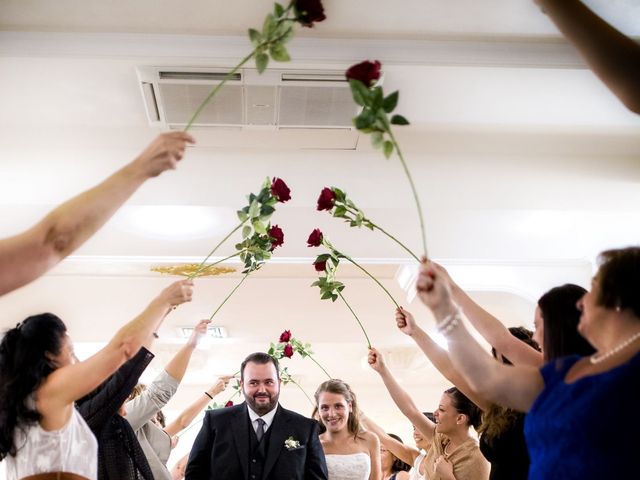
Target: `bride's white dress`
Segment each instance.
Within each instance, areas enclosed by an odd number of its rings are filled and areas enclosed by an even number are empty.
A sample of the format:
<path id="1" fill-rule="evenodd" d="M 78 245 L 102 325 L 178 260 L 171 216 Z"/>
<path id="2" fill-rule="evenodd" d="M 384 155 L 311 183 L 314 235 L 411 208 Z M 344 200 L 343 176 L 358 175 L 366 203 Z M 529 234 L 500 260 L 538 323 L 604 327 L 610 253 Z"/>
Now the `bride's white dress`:
<path id="1" fill-rule="evenodd" d="M 328 477 L 329 480 L 368 480 L 370 475 L 371 467 L 370 456 L 366 453 L 359 453 L 346 455 L 328 454 L 325 456 L 329 474 Z"/>

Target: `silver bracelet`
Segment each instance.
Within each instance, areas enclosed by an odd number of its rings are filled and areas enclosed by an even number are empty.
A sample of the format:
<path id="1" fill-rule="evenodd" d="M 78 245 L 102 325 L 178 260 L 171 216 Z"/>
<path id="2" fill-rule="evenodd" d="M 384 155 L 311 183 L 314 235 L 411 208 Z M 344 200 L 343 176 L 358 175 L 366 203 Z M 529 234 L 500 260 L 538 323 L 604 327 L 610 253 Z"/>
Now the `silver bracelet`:
<path id="1" fill-rule="evenodd" d="M 438 325 L 437 329 L 439 333 L 445 336 L 449 334 L 452 330 L 456 328 L 462 320 L 460 310 L 456 309 L 454 312 L 446 316 L 440 324 Z"/>

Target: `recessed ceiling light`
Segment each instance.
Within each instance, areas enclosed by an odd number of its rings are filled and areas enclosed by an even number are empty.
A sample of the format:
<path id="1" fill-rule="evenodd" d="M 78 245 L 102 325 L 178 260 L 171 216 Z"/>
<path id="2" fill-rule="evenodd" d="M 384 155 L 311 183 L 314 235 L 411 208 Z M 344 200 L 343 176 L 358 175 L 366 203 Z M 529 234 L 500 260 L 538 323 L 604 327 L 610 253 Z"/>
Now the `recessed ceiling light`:
<path id="1" fill-rule="evenodd" d="M 220 339 L 228 337 L 228 333 L 226 328 L 221 326 L 208 326 L 207 331 L 207 337 L 212 338 L 216 338 Z M 194 327 L 179 327 L 179 335 L 184 338 L 188 338 L 193 334 Z"/>

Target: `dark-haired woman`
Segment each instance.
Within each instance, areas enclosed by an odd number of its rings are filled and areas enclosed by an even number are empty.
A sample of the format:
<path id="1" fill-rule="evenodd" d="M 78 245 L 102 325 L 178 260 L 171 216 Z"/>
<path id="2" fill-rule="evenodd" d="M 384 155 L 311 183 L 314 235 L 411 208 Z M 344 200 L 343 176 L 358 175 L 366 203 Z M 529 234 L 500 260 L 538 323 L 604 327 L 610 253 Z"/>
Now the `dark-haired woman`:
<path id="1" fill-rule="evenodd" d="M 520 341 L 511 334 L 506 326 L 479 305 L 453 281 L 446 270 L 434 262 L 430 262 L 431 268 L 438 272 L 449 284 L 453 301 L 461 308 L 465 316 L 490 345 L 516 365 L 529 365 L 539 367 L 549 360 L 569 355 L 590 355 L 595 351 L 590 343 L 578 332 L 577 328 L 580 318 L 580 312 L 576 305 L 586 292 L 585 288 L 572 284 L 567 284 L 553 288 L 540 297 L 537 303 L 534 320 L 535 329 L 533 338 L 540 347 L 541 351 Z"/>
<path id="2" fill-rule="evenodd" d="M 530 479 L 595 480 L 605 478 L 633 478 L 637 469 L 637 433 L 640 429 L 640 416 L 629 414 L 629 404 L 640 395 L 640 304 L 640 246 L 604 252 L 600 257 L 601 265 L 592 282 L 592 289 L 578 302 L 582 313 L 578 329 L 598 349 L 593 355 L 582 357 L 576 355 L 551 361 L 540 369 L 527 366 L 509 366 L 496 362 L 487 355 L 465 328 L 445 278 L 428 263 L 422 265 L 417 284 L 419 298 L 433 311 L 438 324 L 447 337 L 451 359 L 473 388 L 487 398 L 497 403 L 526 412 L 525 432 L 531 458 Z"/>
<path id="3" fill-rule="evenodd" d="M 413 401 L 395 379 L 384 363 L 383 356 L 374 348 L 369 350 L 368 361 L 371 367 L 379 373 L 392 398 L 400 410 L 432 444 L 422 465 L 425 470 L 416 472 L 430 480 L 487 480 L 489 476 L 489 465 L 479 449 L 477 442 L 470 434 L 470 427 L 477 428 L 481 420 L 481 410 L 454 386 L 443 393 L 436 411 L 434 411 L 435 423 L 429 420 L 415 405 Z"/>
<path id="4" fill-rule="evenodd" d="M 482 422 L 477 430 L 480 435 L 480 448 L 483 454 L 491 464 L 490 480 L 523 480 L 528 477 L 529 457 L 524 436 L 524 414 L 492 403 L 477 393 L 454 367 L 446 351 L 435 342 L 416 322 L 412 314 L 400 307 L 396 312 L 396 324 L 401 331 L 411 337 L 440 372 L 483 411 Z M 532 333 L 522 327 L 513 327 L 508 330 L 516 339 L 533 348 L 537 348 L 536 342 L 532 340 Z M 492 352 L 495 359 L 499 355 L 502 362 L 510 363 L 506 357 L 498 354 L 494 348 Z"/>
<path id="5" fill-rule="evenodd" d="M 192 281 L 180 281 L 173 284 L 161 292 L 139 316 L 121 328 L 104 348 L 83 362 L 76 362 L 73 347 L 64 324 L 57 316 L 48 313 L 29 317 L 14 328 L 6 332 L 0 346 L 0 459 L 6 459 L 8 480 L 24 479 L 43 473 L 59 473 L 58 478 L 97 479 L 97 441 L 86 423 L 74 406 L 75 401 L 92 391 L 129 358 L 133 356 L 156 330 L 170 309 L 174 306 L 190 300 L 192 292 Z"/>
<path id="6" fill-rule="evenodd" d="M 383 480 L 408 480 L 409 476 L 408 471 L 410 470 L 410 466 L 395 456 L 392 452 L 381 445 L 380 450 L 382 477 Z M 386 434 L 400 443 L 403 443 L 400 437 L 391 433 Z"/>

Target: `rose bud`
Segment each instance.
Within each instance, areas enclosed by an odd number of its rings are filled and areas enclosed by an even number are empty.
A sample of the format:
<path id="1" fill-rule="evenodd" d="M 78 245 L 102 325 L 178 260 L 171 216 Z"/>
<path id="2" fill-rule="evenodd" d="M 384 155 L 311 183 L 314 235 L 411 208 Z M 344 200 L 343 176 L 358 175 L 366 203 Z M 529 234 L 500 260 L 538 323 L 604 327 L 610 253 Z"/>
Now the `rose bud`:
<path id="1" fill-rule="evenodd" d="M 294 5 L 297 20 L 305 27 L 312 27 L 314 22 L 320 22 L 326 19 L 323 6 L 320 0 L 297 0 Z"/>
<path id="2" fill-rule="evenodd" d="M 381 72 L 381 65 L 379 61 L 365 61 L 352 66 L 346 71 L 346 76 L 347 80 L 359 80 L 367 87 L 371 86 L 380 78 Z"/>
<path id="3" fill-rule="evenodd" d="M 308 247 L 317 247 L 321 245 L 323 239 L 323 235 L 319 228 L 315 228 L 312 232 L 308 238 L 307 243 L 308 243 Z"/>
<path id="4" fill-rule="evenodd" d="M 323 261 L 317 261 L 313 263 L 314 267 L 317 272 L 325 272 L 326 270 L 326 260 L 321 260 Z"/>
<path id="5" fill-rule="evenodd" d="M 268 236 L 272 239 L 271 243 L 272 245 L 270 250 L 272 251 L 279 246 L 283 245 L 284 241 L 284 235 L 282 229 L 277 225 L 273 225 L 268 231 Z"/>
<path id="6" fill-rule="evenodd" d="M 291 331 L 290 330 L 286 330 L 280 335 L 279 342 L 281 343 L 285 343 L 289 342 L 292 337 Z"/>
<path id="7" fill-rule="evenodd" d="M 286 344 L 283 351 L 283 355 L 288 358 L 290 358 L 293 356 L 294 352 L 293 348 L 291 344 Z"/>
<path id="8" fill-rule="evenodd" d="M 286 184 L 282 179 L 275 177 L 273 180 L 271 187 L 271 193 L 279 202 L 283 203 L 291 199 L 290 190 Z"/>
<path id="9" fill-rule="evenodd" d="M 334 203 L 336 196 L 334 192 L 330 188 L 326 187 L 322 190 L 317 202 L 317 210 L 319 211 L 326 210 L 330 210 L 334 207 Z"/>
<path id="10" fill-rule="evenodd" d="M 230 400 L 225 403 L 225 408 L 226 408 L 234 406 L 234 405 L 233 401 Z"/>

